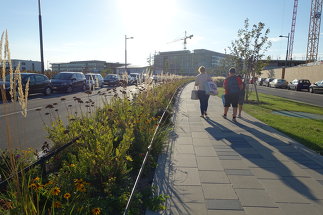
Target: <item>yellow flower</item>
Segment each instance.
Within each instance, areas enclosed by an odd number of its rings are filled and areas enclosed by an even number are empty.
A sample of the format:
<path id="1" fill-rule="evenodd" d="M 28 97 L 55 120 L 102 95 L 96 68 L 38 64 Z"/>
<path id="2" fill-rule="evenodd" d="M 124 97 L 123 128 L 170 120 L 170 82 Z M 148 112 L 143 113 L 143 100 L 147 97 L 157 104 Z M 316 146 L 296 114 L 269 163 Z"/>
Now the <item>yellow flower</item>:
<path id="1" fill-rule="evenodd" d="M 94 208 L 93 210 L 92 208 L 92 213 L 93 215 L 97 215 L 101 214 L 101 209 L 99 208 Z"/>
<path id="2" fill-rule="evenodd" d="M 33 183 L 28 186 L 34 190 L 39 190 L 43 188 L 45 186 L 38 183 Z"/>
<path id="3" fill-rule="evenodd" d="M 64 198 L 68 200 L 71 196 L 71 194 L 69 193 L 65 193 L 63 196 Z"/>
<path id="4" fill-rule="evenodd" d="M 61 192 L 60 189 L 61 188 L 55 187 L 52 191 L 52 195 L 57 195 Z"/>
<path id="5" fill-rule="evenodd" d="M 75 167 L 77 165 L 73 164 L 68 165 L 71 167 Z"/>
<path id="6" fill-rule="evenodd" d="M 76 187 L 77 191 L 85 192 L 86 190 L 84 184 L 80 183 L 82 184 L 76 184 Z"/>
<path id="7" fill-rule="evenodd" d="M 61 202 L 57 201 L 55 202 L 54 203 L 54 208 L 61 208 L 62 206 Z"/>
<path id="8" fill-rule="evenodd" d="M 33 179 L 34 182 L 37 181 L 41 180 L 39 179 L 41 178 L 37 177 Z"/>

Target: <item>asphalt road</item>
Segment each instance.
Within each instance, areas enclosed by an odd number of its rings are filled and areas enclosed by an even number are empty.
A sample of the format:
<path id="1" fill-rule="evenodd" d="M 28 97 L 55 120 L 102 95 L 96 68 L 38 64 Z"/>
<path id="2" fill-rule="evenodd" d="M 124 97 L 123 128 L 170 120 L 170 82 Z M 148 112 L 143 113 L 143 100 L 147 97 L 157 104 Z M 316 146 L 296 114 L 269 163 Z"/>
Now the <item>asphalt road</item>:
<path id="1" fill-rule="evenodd" d="M 0 149 L 11 148 L 27 149 L 30 148 L 40 150 L 44 142 L 47 141 L 47 135 L 46 126 L 50 126 L 56 116 L 61 118 L 65 124 L 68 115 L 77 113 L 79 116 L 82 112 L 85 116 L 89 111 L 85 103 L 81 105 L 75 101 L 73 97 L 77 97 L 82 99 L 85 102 L 91 99 L 94 103 L 94 107 L 90 107 L 94 109 L 103 105 L 103 101 L 108 101 L 112 98 L 114 94 L 106 94 L 106 96 L 98 95 L 98 91 L 107 93 L 107 87 L 93 91 L 90 95 L 83 92 L 78 92 L 69 94 L 55 93 L 47 97 L 40 95 L 30 95 L 28 102 L 28 110 L 26 119 L 22 115 L 20 105 L 17 103 L 0 104 Z M 134 91 L 135 86 L 131 86 L 127 89 Z M 53 105 L 55 108 L 44 108 L 48 105 Z M 64 101 L 60 100 L 64 97 Z M 116 90 L 121 90 L 121 87 Z M 46 113 L 51 113 L 47 115 Z"/>
<path id="2" fill-rule="evenodd" d="M 272 88 L 261 86 L 257 86 L 258 92 L 277 96 L 304 103 L 313 105 L 321 107 L 323 107 L 323 94 L 316 94 L 310 93 L 306 91 L 296 91 L 284 89 Z"/>

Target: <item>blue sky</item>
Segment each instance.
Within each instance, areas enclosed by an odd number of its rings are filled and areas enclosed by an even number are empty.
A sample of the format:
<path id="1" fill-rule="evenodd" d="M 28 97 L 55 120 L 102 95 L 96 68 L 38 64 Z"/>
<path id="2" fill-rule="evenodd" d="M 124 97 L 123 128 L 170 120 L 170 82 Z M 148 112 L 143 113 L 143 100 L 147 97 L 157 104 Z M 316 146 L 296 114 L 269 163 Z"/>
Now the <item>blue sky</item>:
<path id="1" fill-rule="evenodd" d="M 134 36 L 133 40 L 127 40 L 128 52 L 128 63 L 139 65 L 145 65 L 150 54 L 161 51 L 183 50 L 183 41 L 172 42 L 184 36 L 184 32 L 195 35 L 188 41 L 187 48 L 191 50 L 196 49 L 206 49 L 223 53 L 224 51 L 236 37 L 238 29 L 243 27 L 244 19 L 249 18 L 251 25 L 263 21 L 271 31 L 270 35 L 273 45 L 267 53 L 274 59 L 280 58 L 285 59 L 287 39 L 277 37 L 282 34 L 287 35 L 290 30 L 294 0 L 145 0 L 42 0 L 42 12 L 45 67 L 50 63 L 80 60 L 104 60 L 110 62 L 124 62 L 124 36 Z M 8 30 L 12 58 L 18 59 L 35 60 L 40 60 L 38 21 L 38 0 L 1 0 L 0 31 Z M 299 1 L 293 52 L 294 59 L 305 59 L 306 55 L 307 41 L 311 0 Z M 319 57 L 323 57 L 323 51 L 319 45 Z"/>

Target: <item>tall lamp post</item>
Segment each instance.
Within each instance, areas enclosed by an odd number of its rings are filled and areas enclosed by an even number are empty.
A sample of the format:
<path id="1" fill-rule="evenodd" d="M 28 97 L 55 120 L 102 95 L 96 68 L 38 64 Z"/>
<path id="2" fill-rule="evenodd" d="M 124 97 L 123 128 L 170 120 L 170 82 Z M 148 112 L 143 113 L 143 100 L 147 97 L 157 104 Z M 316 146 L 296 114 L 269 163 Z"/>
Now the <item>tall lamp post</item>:
<path id="1" fill-rule="evenodd" d="M 290 33 L 288 33 L 288 36 L 281 35 L 278 37 L 283 37 L 288 39 L 287 44 L 286 55 L 285 62 L 285 66 L 282 71 L 282 79 L 284 79 L 285 75 L 285 71 L 287 67 L 287 63 L 288 53 L 289 43 Z"/>
<path id="2" fill-rule="evenodd" d="M 40 46 L 41 62 L 41 71 L 44 75 L 44 65 L 43 50 L 43 44 L 42 29 L 42 25 L 41 10 L 40 0 L 38 0 L 39 17 L 39 25 L 40 41 Z"/>
<path id="3" fill-rule="evenodd" d="M 134 39 L 134 37 L 127 37 L 127 35 L 125 35 L 125 72 L 128 73 L 127 70 L 127 40 L 130 39 Z"/>

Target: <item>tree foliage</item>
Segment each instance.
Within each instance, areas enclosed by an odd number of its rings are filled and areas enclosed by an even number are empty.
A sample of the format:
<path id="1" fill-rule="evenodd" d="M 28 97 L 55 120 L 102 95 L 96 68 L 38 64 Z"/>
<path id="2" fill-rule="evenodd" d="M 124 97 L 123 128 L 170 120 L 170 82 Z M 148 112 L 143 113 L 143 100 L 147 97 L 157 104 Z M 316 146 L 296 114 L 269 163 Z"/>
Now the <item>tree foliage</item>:
<path id="1" fill-rule="evenodd" d="M 228 47 L 231 56 L 230 59 L 234 64 L 233 64 L 237 69 L 239 71 L 247 76 L 253 76 L 257 74 L 262 70 L 265 65 L 266 61 L 264 61 L 264 58 L 269 59 L 269 58 L 265 56 L 266 51 L 271 47 L 271 43 L 269 40 L 268 35 L 270 32 L 269 28 L 266 29 L 264 23 L 260 22 L 257 24 L 252 25 L 250 30 L 249 18 L 244 21 L 244 28 L 238 30 L 237 39 L 232 42 L 230 47 Z"/>

